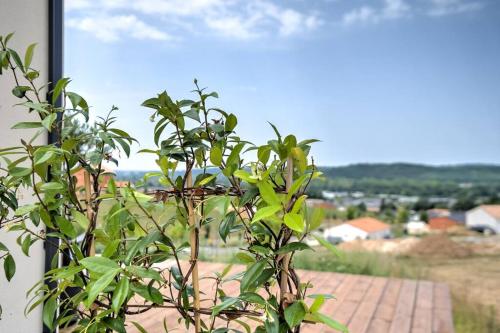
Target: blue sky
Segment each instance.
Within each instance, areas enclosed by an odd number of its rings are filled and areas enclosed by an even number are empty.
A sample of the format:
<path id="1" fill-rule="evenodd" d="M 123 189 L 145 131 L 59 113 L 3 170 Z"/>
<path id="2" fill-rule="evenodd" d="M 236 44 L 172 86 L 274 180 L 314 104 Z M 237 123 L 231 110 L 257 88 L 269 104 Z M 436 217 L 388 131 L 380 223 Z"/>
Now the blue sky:
<path id="1" fill-rule="evenodd" d="M 300 138 L 316 138 L 322 140 L 312 151 L 319 165 L 341 165 L 360 162 L 392 162 L 401 161 L 434 164 L 475 163 L 500 163 L 500 2 L 493 0 L 293 0 L 285 1 L 257 0 L 66 0 L 66 21 L 65 71 L 73 80 L 72 87 L 87 98 L 95 114 L 104 114 L 113 104 L 120 107 L 119 125 L 141 140 L 141 148 L 152 147 L 152 126 L 147 109 L 140 107 L 142 101 L 165 89 L 176 99 L 191 98 L 192 79 L 196 77 L 202 85 L 219 92 L 220 98 L 213 104 L 239 116 L 239 135 L 261 145 L 274 135 L 266 120 L 275 123 L 283 133 L 295 133 Z M 119 165 L 124 169 L 154 169 L 154 161 L 140 154 Z"/>

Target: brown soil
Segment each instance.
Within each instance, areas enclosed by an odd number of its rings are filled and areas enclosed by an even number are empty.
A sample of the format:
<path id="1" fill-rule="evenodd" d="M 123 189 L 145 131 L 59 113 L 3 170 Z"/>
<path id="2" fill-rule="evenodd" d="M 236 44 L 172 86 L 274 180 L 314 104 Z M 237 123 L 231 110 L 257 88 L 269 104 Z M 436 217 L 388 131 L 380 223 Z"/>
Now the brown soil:
<path id="1" fill-rule="evenodd" d="M 412 256 L 425 257 L 459 258 L 469 257 L 472 253 L 471 249 L 460 244 L 450 239 L 447 235 L 443 234 L 437 234 L 428 236 L 422 239 L 411 248 L 408 254 Z"/>

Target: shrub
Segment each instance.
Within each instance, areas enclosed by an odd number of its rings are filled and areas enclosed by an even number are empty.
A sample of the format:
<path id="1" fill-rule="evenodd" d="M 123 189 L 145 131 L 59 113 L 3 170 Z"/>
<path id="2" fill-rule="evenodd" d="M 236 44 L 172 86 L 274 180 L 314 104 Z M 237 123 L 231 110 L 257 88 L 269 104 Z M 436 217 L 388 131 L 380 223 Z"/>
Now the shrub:
<path id="1" fill-rule="evenodd" d="M 141 191 L 140 183 L 117 187 L 113 174 L 104 170 L 105 163 L 118 163 L 116 157 L 120 154 L 128 156 L 135 139 L 125 131 L 115 126 L 118 109 L 114 106 L 105 117 L 100 117 L 84 131 L 78 122 L 89 123 L 89 107 L 84 97 L 68 90 L 70 78 L 63 78 L 50 87 L 50 99 L 44 100 L 37 85 L 38 72 L 30 66 L 35 45 L 28 46 L 23 61 L 16 51 L 7 47 L 11 34 L 0 38 L 0 60 L 2 69 L 13 74 L 17 82 L 12 92 L 20 101 L 20 106 L 40 117 L 38 121 L 17 123 L 13 129 L 37 129 L 36 135 L 21 140 L 20 146 L 4 148 L 0 152 L 7 174 L 0 178 L 1 226 L 19 234 L 18 242 L 27 256 L 33 242 L 44 241 L 55 250 L 51 270 L 29 291 L 33 297 L 27 308 L 28 312 L 44 303 L 43 321 L 51 329 L 76 321 L 76 332 L 125 332 L 127 315 L 159 307 L 175 308 L 186 328 L 194 326 L 197 332 L 227 332 L 231 324 L 241 325 L 240 318 L 251 317 L 261 322 L 255 332 L 298 332 L 303 321 L 323 323 L 339 330 L 346 328 L 318 312 L 327 296 L 318 295 L 307 304 L 305 300 L 307 287 L 295 272 L 292 253 L 310 249 L 302 240 L 319 225 L 320 220 L 307 218 L 305 211 L 305 192 L 311 180 L 320 176 L 308 155 L 313 140 L 298 141 L 294 135 L 282 136 L 274 125 L 275 138 L 258 147 L 236 136 L 237 116 L 207 105 L 218 94 L 201 89 L 195 79 L 195 100 L 174 100 L 164 91 L 141 104 L 151 111 L 150 119 L 155 122 L 153 137 L 156 147 L 139 152 L 155 155 L 158 170 L 144 175 L 144 182 L 156 176 L 163 189 L 150 192 Z M 211 308 L 201 308 L 198 271 L 199 235 L 201 229 L 215 222 L 211 212 L 216 209 L 222 214 L 218 234 L 224 242 L 235 233 L 245 240 L 242 251 L 247 263 L 246 273 L 228 277 L 229 268 L 214 276 L 216 290 Z M 15 275 L 15 261 L 8 249 L 0 243 L 1 256 L 8 281 Z M 15 195 L 20 187 L 31 188 L 37 202 L 19 207 Z M 56 138 L 52 144 L 35 145 L 34 138 L 47 131 Z M 227 295 L 223 288 L 229 280 L 239 280 L 239 295 Z M 190 231 L 189 243 L 181 243 L 172 236 L 179 233 L 179 226 Z M 184 266 L 179 255 L 188 247 L 190 251 L 190 261 Z M 159 269 L 156 264 L 173 258 L 173 266 Z M 83 171 L 84 185 L 80 185 L 74 175 Z M 228 324 L 217 328 L 216 317 L 225 320 Z M 145 305 L 132 300 L 136 295 L 145 299 Z M 101 256 L 95 255 L 95 248 L 102 249 Z M 42 225 L 48 232 L 38 232 Z M 246 162 L 256 153 L 257 158 Z"/>

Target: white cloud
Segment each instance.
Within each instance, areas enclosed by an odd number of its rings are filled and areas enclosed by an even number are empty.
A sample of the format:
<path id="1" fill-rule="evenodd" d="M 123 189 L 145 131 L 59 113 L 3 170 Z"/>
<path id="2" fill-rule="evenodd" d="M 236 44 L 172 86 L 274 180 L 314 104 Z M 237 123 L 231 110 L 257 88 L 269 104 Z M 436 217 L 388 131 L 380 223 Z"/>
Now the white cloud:
<path id="1" fill-rule="evenodd" d="M 105 14 L 112 17 L 133 15 L 138 20 L 136 15 L 145 16 L 148 23 L 158 21 L 169 22 L 169 26 L 162 29 L 173 30 L 185 30 L 191 32 L 205 33 L 207 32 L 230 38 L 245 40 L 275 34 L 285 37 L 300 34 L 317 28 L 323 23 L 316 14 L 303 12 L 283 5 L 278 5 L 269 0 L 117 0 L 95 0 L 91 2 L 87 0 L 67 0 L 69 21 L 75 20 L 74 16 L 78 16 L 79 24 L 71 23 L 69 27 L 79 27 L 83 25 L 81 21 L 93 21 L 96 13 Z M 93 32 L 103 40 L 115 40 L 117 33 L 113 32 L 99 32 L 97 28 L 89 27 L 89 24 L 85 24 L 85 31 Z M 160 39 L 162 31 L 152 25 L 147 25 L 147 30 Z M 146 36 L 146 34 L 141 33 L 135 35 Z M 169 35 L 163 32 L 164 37 Z"/>
<path id="2" fill-rule="evenodd" d="M 484 7 L 483 3 L 476 1 L 470 1 L 468 2 L 460 0 L 430 0 L 431 4 L 431 8 L 426 12 L 431 16 L 443 16 L 463 13 L 480 10 Z"/>
<path id="3" fill-rule="evenodd" d="M 166 33 L 155 28 L 143 22 L 133 15 L 117 15 L 115 16 L 101 15 L 102 16 L 78 18 L 71 18 L 67 20 L 67 26 L 90 33 L 102 41 L 107 42 L 117 41 L 126 35 L 138 39 L 169 40 L 173 38 Z"/>
<path id="4" fill-rule="evenodd" d="M 369 23 L 374 24 L 385 20 L 402 18 L 410 15 L 411 6 L 403 0 L 384 0 L 383 5 L 379 8 L 374 8 L 370 6 L 363 6 L 352 10 L 344 14 L 342 18 L 342 23 L 345 25 L 350 25 L 358 23 L 365 24 Z"/>

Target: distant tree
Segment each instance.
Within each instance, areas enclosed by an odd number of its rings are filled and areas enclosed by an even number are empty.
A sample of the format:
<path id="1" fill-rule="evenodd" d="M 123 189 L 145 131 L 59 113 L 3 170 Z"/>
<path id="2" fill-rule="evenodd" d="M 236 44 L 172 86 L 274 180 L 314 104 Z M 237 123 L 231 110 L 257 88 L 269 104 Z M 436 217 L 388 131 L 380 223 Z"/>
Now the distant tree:
<path id="1" fill-rule="evenodd" d="M 500 204 L 500 196 L 497 194 L 493 194 L 489 196 L 488 199 L 483 202 L 485 204 Z"/>
<path id="2" fill-rule="evenodd" d="M 467 196 L 465 197 L 461 197 L 452 205 L 452 209 L 458 211 L 466 211 L 471 209 L 475 207 L 476 206 L 476 202 L 471 197 Z"/>
<path id="3" fill-rule="evenodd" d="M 420 215 L 419 217 L 421 221 L 428 222 L 429 216 L 428 218 L 428 213 L 425 211 L 421 211 Z"/>
<path id="4" fill-rule="evenodd" d="M 408 222 L 409 218 L 409 212 L 407 208 L 403 206 L 399 206 L 401 207 L 398 207 L 396 216 L 395 221 L 395 223 L 400 224 L 402 224 Z"/>
<path id="5" fill-rule="evenodd" d="M 362 211 L 363 213 L 367 211 L 367 208 L 365 203 L 363 202 L 359 203 L 357 206 L 358 210 L 361 214 Z"/>
<path id="6" fill-rule="evenodd" d="M 417 211 L 421 211 L 430 209 L 434 208 L 434 204 L 430 203 L 427 198 L 419 198 L 419 200 L 414 204 L 413 209 L 413 210 Z"/>
<path id="7" fill-rule="evenodd" d="M 347 220 L 351 220 L 356 218 L 360 216 L 360 212 L 358 207 L 356 206 L 350 206 L 347 208 L 346 215 Z"/>

